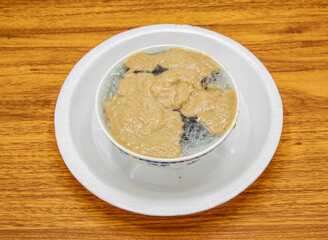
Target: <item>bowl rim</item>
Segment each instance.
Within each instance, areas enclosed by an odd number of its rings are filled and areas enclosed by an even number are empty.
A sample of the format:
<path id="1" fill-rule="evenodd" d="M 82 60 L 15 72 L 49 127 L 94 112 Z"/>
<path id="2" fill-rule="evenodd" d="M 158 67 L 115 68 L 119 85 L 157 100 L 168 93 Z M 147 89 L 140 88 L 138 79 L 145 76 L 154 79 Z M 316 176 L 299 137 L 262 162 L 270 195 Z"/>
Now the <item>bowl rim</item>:
<path id="1" fill-rule="evenodd" d="M 97 120 L 100 125 L 103 132 L 111 143 L 120 150 L 129 155 L 140 160 L 144 160 L 148 161 L 166 163 L 172 163 L 187 162 L 192 160 L 197 159 L 209 153 L 216 148 L 225 140 L 235 127 L 237 123 L 239 115 L 240 109 L 240 101 L 239 92 L 236 84 L 232 76 L 225 66 L 209 54 L 207 54 L 200 50 L 191 47 L 178 44 L 159 44 L 157 45 L 153 45 L 142 48 L 129 53 L 122 57 L 113 64 L 109 68 L 103 76 L 99 83 L 97 87 L 95 99 L 95 107 Z M 203 150 L 191 155 L 174 158 L 164 158 L 152 157 L 136 153 L 124 147 L 115 140 L 111 135 L 108 128 L 102 118 L 101 101 L 101 91 L 108 79 L 109 74 L 121 61 L 134 54 L 138 52 L 145 50 L 157 47 L 177 47 L 195 51 L 199 52 L 211 58 L 219 64 L 231 81 L 234 90 L 236 94 L 237 100 L 236 112 L 233 121 L 229 127 L 222 136 L 218 138 L 215 142 Z M 131 36 L 128 38 L 126 39 L 131 39 Z M 136 35 L 137 38 L 140 35 Z M 117 34 L 119 35 L 123 33 Z"/>

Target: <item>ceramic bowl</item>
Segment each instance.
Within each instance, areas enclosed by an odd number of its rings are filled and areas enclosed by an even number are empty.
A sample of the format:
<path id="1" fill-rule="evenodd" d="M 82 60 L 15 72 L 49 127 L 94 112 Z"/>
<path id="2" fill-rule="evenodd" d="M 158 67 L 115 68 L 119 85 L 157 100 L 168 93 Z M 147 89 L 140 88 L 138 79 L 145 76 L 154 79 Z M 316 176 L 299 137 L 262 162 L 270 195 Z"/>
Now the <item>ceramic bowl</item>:
<path id="1" fill-rule="evenodd" d="M 272 77 L 261 61 L 242 45 L 227 37 L 215 32 L 194 26 L 165 24 L 141 27 L 115 36 L 105 41 L 91 50 L 77 62 L 67 77 L 59 93 L 55 111 L 55 127 L 56 139 L 60 153 L 67 167 L 77 180 L 89 191 L 107 203 L 132 212 L 155 216 L 175 216 L 195 213 L 209 209 L 224 203 L 238 195 L 254 182 L 264 171 L 270 162 L 278 146 L 283 126 L 283 110 L 281 98 L 277 87 Z M 147 166 L 132 160 L 122 154 L 108 139 L 97 120 L 94 101 L 97 89 L 101 80 L 109 69 L 120 59 L 133 51 L 158 44 L 173 44 L 196 48 L 199 41 L 205 41 L 207 45 L 201 46 L 199 50 L 211 56 L 227 67 L 238 87 L 240 102 L 240 112 L 237 125 L 226 140 L 217 148 L 198 162 L 181 168 L 164 168 Z M 139 35 L 141 38 L 120 48 L 121 52 L 114 49 L 132 35 Z M 150 39 L 149 35 L 158 36 Z"/>
<path id="2" fill-rule="evenodd" d="M 111 65 L 111 66 L 103 77 L 98 86 L 96 94 L 95 107 L 98 121 L 103 131 L 112 144 L 118 148 L 121 152 L 121 153 L 147 165 L 162 167 L 177 167 L 192 164 L 212 151 L 224 141 L 235 127 L 237 122 L 239 110 L 239 97 L 237 87 L 232 76 L 224 66 L 218 61 L 217 57 L 220 53 L 216 48 L 215 43 L 211 48 L 207 47 L 211 44 L 212 39 L 200 32 L 191 37 L 187 32 L 183 31 L 179 32 L 173 31 L 166 35 L 163 35 L 163 32 L 155 32 L 151 34 L 134 34 L 133 32 L 119 42 L 112 51 L 119 53 L 122 52 L 128 52 L 126 55 L 118 54 L 114 64 Z M 156 51 L 156 49 L 169 48 L 171 47 L 178 47 L 198 51 L 208 55 L 218 62 L 221 67 L 222 74 L 229 83 L 230 87 L 235 90 L 237 97 L 237 112 L 231 126 L 209 146 L 203 150 L 191 155 L 175 158 L 158 158 L 141 155 L 127 149 L 118 143 L 110 133 L 108 123 L 105 116 L 104 109 L 104 100 L 106 95 L 108 95 L 108 88 L 111 86 L 112 74 L 119 64 L 130 55 L 136 52 L 143 51 L 149 52 Z M 149 42 L 149 46 L 141 48 L 137 48 L 136 46 L 139 41 Z M 127 51 L 127 46 L 130 51 Z"/>

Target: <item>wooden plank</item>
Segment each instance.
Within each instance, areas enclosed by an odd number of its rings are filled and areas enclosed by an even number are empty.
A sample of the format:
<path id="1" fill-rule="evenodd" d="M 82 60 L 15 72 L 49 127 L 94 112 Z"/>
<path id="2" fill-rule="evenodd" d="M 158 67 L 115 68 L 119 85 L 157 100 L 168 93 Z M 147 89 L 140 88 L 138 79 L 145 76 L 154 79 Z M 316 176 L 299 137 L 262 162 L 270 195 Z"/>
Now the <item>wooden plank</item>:
<path id="1" fill-rule="evenodd" d="M 128 1 L 10 1 L 2 0 L 0 4 L 0 104 L 0 239 L 279 239 L 327 239 L 328 233 L 328 35 L 328 1 L 226 1 L 172 1 Z M 102 201 L 86 190 L 71 174 L 62 160 L 56 144 L 53 119 L 56 100 L 62 84 L 75 63 L 92 48 L 113 35 L 135 27 L 159 23 L 174 23 L 200 26 L 223 34 L 245 45 L 265 64 L 275 80 L 284 103 L 284 126 L 280 144 L 270 165 L 258 180 L 244 192 L 232 200 L 211 210 L 187 216 L 173 217 L 153 217 L 140 215 L 121 210 Z"/>

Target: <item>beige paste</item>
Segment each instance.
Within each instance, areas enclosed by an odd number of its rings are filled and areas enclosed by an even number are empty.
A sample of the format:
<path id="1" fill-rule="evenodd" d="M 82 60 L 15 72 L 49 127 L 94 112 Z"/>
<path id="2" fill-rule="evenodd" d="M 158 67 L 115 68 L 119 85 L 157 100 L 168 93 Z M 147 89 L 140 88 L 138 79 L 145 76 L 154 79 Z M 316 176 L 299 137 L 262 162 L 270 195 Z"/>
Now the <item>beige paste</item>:
<path id="1" fill-rule="evenodd" d="M 143 52 L 137 53 L 129 57 L 125 63 L 129 70 L 120 81 L 117 93 L 107 104 L 107 116 L 110 122 L 110 131 L 115 140 L 126 148 L 136 153 L 152 157 L 165 158 L 172 158 L 179 157 L 181 152 L 180 139 L 183 132 L 183 123 L 180 113 L 172 110 L 180 109 L 181 113 L 187 117 L 197 117 L 202 124 L 213 134 L 222 134 L 232 123 L 236 113 L 237 98 L 233 89 L 223 93 L 220 89 L 210 87 L 206 91 L 199 81 L 214 70 L 220 70 L 220 66 L 212 58 L 199 52 L 177 48 L 172 48 L 164 53 L 156 55 L 149 55 Z M 157 75 L 150 73 L 159 65 L 167 70 Z"/>

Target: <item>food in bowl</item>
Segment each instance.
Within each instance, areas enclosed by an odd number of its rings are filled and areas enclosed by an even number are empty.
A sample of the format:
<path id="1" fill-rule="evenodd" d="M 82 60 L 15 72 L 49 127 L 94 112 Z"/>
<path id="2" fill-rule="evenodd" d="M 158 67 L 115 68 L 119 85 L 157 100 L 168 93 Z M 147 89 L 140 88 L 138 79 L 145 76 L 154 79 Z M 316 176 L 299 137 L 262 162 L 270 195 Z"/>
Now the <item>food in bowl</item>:
<path id="1" fill-rule="evenodd" d="M 157 158 L 177 158 L 191 155 L 203 150 L 213 144 L 230 128 L 236 117 L 237 111 L 237 95 L 229 76 L 215 60 L 201 52 L 187 48 L 177 47 L 157 47 L 134 53 L 120 61 L 116 65 L 110 72 L 109 77 L 102 96 L 102 112 L 106 122 L 108 130 L 115 141 L 125 148 L 135 153 L 145 156 Z"/>

